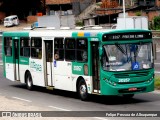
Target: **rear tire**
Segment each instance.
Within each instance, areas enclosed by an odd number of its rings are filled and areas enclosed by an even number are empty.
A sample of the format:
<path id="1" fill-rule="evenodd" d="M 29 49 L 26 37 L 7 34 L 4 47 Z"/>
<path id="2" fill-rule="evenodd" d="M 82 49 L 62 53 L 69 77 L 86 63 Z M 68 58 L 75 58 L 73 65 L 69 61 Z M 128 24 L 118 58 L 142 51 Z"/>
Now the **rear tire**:
<path id="1" fill-rule="evenodd" d="M 33 84 L 32 77 L 30 73 L 27 73 L 26 78 L 26 85 L 28 90 L 33 90 Z"/>
<path id="2" fill-rule="evenodd" d="M 88 93 L 86 84 L 84 80 L 83 79 L 81 80 L 80 81 L 78 85 L 78 93 L 81 100 L 84 101 L 88 99 Z"/>

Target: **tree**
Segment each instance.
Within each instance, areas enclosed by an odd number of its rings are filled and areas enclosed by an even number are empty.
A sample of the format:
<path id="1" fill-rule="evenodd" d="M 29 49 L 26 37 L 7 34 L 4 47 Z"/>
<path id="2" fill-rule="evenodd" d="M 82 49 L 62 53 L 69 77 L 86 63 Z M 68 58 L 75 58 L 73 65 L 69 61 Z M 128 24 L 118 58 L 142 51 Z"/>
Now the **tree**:
<path id="1" fill-rule="evenodd" d="M 153 20 L 154 27 L 153 28 L 153 29 L 158 30 L 160 30 L 160 16 L 155 16 Z"/>

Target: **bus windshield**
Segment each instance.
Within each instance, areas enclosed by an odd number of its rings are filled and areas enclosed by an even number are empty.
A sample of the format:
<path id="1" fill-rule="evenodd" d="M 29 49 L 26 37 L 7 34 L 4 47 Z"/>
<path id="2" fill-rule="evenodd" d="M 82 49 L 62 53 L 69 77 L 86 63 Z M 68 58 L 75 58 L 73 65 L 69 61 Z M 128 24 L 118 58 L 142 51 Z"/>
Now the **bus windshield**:
<path id="1" fill-rule="evenodd" d="M 119 44 L 117 43 L 113 45 L 105 45 L 103 46 L 103 50 L 102 61 L 103 69 L 109 71 L 121 71 L 136 70 L 149 69 L 153 67 L 153 60 L 152 47 L 152 43 L 148 43 L 140 42 L 141 43 L 127 44 Z"/>

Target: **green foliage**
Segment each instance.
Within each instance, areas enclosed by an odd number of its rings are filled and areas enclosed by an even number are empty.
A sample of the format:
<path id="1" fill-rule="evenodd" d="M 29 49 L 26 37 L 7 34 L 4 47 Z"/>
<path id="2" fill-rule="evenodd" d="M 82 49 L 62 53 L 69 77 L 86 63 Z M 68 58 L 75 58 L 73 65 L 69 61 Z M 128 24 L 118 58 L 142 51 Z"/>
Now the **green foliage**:
<path id="1" fill-rule="evenodd" d="M 156 30 L 160 30 L 160 16 L 156 16 L 155 18 L 154 16 L 153 22 L 154 26 L 153 29 Z"/>
<path id="2" fill-rule="evenodd" d="M 76 26 L 83 26 L 83 22 L 79 21 L 77 23 L 76 21 Z"/>
<path id="3" fill-rule="evenodd" d="M 100 2 L 96 3 L 97 6 L 101 6 L 102 4 L 102 2 Z"/>
<path id="4" fill-rule="evenodd" d="M 160 77 L 156 77 L 155 79 L 154 86 L 155 84 L 155 89 L 160 89 Z"/>
<path id="5" fill-rule="evenodd" d="M 141 16 L 142 15 L 140 11 L 139 11 L 135 13 L 137 17 L 138 16 Z"/>

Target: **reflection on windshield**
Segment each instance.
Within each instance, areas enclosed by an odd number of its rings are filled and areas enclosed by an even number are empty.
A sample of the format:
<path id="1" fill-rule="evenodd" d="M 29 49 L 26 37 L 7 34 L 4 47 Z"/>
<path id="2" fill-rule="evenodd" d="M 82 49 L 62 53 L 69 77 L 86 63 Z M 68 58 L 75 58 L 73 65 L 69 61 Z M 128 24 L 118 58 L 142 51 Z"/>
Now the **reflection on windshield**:
<path id="1" fill-rule="evenodd" d="M 152 68 L 153 59 L 152 48 L 152 44 L 150 43 L 138 43 L 134 44 L 122 44 L 108 45 L 104 45 L 103 48 L 103 64 L 102 62 L 103 68 L 104 70 L 113 71 L 119 71 L 134 70 L 147 69 Z"/>

